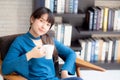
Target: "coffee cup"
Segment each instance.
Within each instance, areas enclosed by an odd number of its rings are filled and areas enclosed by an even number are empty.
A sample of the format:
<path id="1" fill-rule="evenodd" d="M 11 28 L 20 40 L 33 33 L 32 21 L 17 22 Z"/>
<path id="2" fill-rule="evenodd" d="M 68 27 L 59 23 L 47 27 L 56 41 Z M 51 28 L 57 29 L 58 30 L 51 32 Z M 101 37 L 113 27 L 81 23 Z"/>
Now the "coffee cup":
<path id="1" fill-rule="evenodd" d="M 54 49 L 54 45 L 46 44 L 48 45 L 43 45 L 43 46 L 45 50 L 45 55 L 46 53 L 45 58 L 48 59 L 52 59 L 52 57 Z"/>

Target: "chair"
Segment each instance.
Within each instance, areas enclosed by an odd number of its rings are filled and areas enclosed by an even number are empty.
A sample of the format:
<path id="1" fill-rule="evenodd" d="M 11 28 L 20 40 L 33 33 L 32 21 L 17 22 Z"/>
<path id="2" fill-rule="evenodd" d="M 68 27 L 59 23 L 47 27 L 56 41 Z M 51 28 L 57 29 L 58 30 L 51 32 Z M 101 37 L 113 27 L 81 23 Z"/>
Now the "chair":
<path id="1" fill-rule="evenodd" d="M 10 45 L 15 38 L 19 35 L 22 35 L 20 34 L 14 34 L 16 35 L 12 35 L 4 36 L 0 37 L 0 56 L 1 54 L 0 61 L 0 66 L 2 63 L 2 61 L 4 58 Z M 105 70 L 105 69 L 100 67 L 88 62 L 83 60 L 79 58 L 77 58 L 76 61 L 76 73 L 79 78 L 80 76 L 80 68 L 82 67 L 90 69 L 104 72 Z M 12 74 L 3 76 L 5 80 L 28 80 L 23 77 L 15 73 Z M 53 35 L 51 35 L 55 33 L 51 31 L 49 32 L 50 36 L 54 36 Z M 1 73 L 1 68 L 0 71 Z"/>

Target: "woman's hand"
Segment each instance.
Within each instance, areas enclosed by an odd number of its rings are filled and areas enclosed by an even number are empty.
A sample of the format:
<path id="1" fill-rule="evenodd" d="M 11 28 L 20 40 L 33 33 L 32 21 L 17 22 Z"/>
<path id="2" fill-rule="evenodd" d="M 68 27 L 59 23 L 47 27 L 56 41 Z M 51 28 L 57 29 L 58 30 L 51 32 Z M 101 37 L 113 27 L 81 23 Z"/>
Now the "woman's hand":
<path id="1" fill-rule="evenodd" d="M 68 78 L 69 77 L 68 72 L 67 70 L 63 70 L 62 72 L 61 70 L 61 78 Z"/>
<path id="2" fill-rule="evenodd" d="M 40 58 L 46 55 L 45 53 L 45 49 L 43 48 L 39 48 L 41 47 L 37 46 L 35 47 L 30 51 L 26 54 L 27 58 L 27 60 L 30 60 L 32 58 Z"/>

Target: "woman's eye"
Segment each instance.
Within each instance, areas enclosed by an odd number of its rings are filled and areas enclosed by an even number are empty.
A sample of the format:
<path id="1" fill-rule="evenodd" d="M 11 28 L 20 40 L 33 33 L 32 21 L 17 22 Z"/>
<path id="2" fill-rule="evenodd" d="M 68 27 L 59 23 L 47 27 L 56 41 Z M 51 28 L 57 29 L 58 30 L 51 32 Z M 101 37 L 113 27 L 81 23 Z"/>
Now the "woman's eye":
<path id="1" fill-rule="evenodd" d="M 42 18 L 41 20 L 40 18 L 40 22 L 43 22 Z"/>
<path id="2" fill-rule="evenodd" d="M 49 24 L 47 24 L 47 26 L 52 26 Z"/>

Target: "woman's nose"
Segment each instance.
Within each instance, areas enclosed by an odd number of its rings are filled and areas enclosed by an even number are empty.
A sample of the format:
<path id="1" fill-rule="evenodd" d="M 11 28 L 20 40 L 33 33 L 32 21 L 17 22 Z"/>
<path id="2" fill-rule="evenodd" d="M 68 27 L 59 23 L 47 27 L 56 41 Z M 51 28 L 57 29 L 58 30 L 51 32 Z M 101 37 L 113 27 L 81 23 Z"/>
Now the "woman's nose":
<path id="1" fill-rule="evenodd" d="M 45 25 L 47 24 L 43 23 L 42 23 L 41 27 L 44 29 L 45 29 Z"/>

